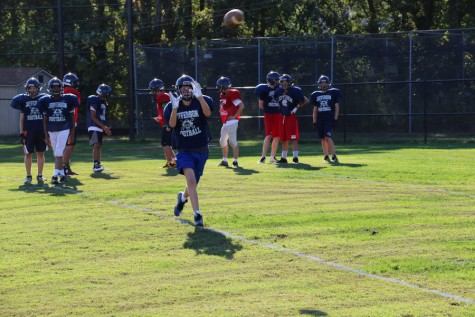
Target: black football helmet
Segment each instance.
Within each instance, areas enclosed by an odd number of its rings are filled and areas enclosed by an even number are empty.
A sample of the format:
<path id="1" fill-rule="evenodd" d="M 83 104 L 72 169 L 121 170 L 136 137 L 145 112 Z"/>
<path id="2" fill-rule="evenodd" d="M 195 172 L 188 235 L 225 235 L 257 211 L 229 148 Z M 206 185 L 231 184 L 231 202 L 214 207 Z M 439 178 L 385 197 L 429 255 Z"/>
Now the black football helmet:
<path id="1" fill-rule="evenodd" d="M 175 85 L 176 93 L 177 93 L 179 97 L 180 95 L 182 100 L 186 100 L 187 101 L 192 99 L 193 97 L 192 88 L 190 88 L 190 91 L 185 93 L 181 91 L 181 87 L 184 86 L 189 86 L 191 87 L 194 80 L 191 76 L 183 74 L 183 75 L 178 78 Z"/>
<path id="2" fill-rule="evenodd" d="M 292 86 L 294 84 L 293 79 L 290 75 L 286 74 L 284 74 L 279 78 L 279 82 L 286 81 L 288 82 L 289 86 Z"/>
<path id="3" fill-rule="evenodd" d="M 270 85 L 274 86 L 278 86 L 279 84 L 280 76 L 281 78 L 280 74 L 274 71 L 271 71 L 267 74 L 266 79 L 267 83 Z"/>
<path id="4" fill-rule="evenodd" d="M 329 77 L 325 75 L 321 75 L 318 80 L 317 82 L 318 86 L 318 89 L 323 90 L 328 90 L 330 88 L 331 84 Z M 322 85 L 322 84 L 326 84 L 327 85 Z"/>
<path id="5" fill-rule="evenodd" d="M 69 86 L 76 89 L 79 84 L 79 80 L 77 76 L 73 73 L 70 72 L 63 76 L 63 85 L 65 86 Z"/>
<path id="6" fill-rule="evenodd" d="M 50 94 L 53 95 L 62 95 L 63 93 L 63 85 L 62 81 L 58 78 L 57 77 L 53 77 L 48 83 L 47 89 Z M 58 86 L 59 86 L 59 90 L 54 88 Z"/>
<path id="7" fill-rule="evenodd" d="M 112 91 L 111 87 L 105 84 L 101 84 L 100 87 L 99 85 L 96 91 L 96 94 L 103 99 L 107 100 L 111 97 L 111 93 Z"/>
<path id="8" fill-rule="evenodd" d="M 32 77 L 26 81 L 24 86 L 25 88 L 26 93 L 31 97 L 33 97 L 37 96 L 40 90 L 40 83 L 36 78 Z M 31 92 L 30 93 L 29 88 L 34 87 L 36 88 L 36 91 Z"/>
<path id="9" fill-rule="evenodd" d="M 164 90 L 164 87 L 165 85 L 163 81 L 159 79 L 155 78 L 151 81 L 150 82 L 148 88 L 151 91 L 149 92 L 154 94 L 158 93 L 162 90 Z"/>
<path id="10" fill-rule="evenodd" d="M 230 79 L 227 77 L 225 77 L 223 76 L 219 78 L 216 83 L 216 87 L 219 93 L 225 93 L 228 88 L 232 86 Z"/>

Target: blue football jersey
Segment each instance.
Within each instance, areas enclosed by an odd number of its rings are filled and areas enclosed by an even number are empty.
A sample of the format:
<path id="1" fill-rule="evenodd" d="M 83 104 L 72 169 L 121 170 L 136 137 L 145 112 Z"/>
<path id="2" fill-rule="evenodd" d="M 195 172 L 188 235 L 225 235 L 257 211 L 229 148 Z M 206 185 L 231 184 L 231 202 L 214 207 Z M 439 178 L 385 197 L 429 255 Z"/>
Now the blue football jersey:
<path id="1" fill-rule="evenodd" d="M 64 94 L 56 98 L 50 95 L 46 95 L 40 98 L 38 102 L 42 111 L 43 115 L 48 118 L 47 126 L 48 124 L 48 131 L 52 132 L 59 131 L 68 130 L 72 128 L 72 124 L 74 112 L 74 109 L 78 107 L 78 100 L 76 96 L 72 94 Z"/>
<path id="2" fill-rule="evenodd" d="M 295 108 L 305 100 L 305 97 L 301 88 L 296 86 L 290 86 L 286 92 L 280 87 L 275 90 L 274 97 L 278 100 L 280 108 L 281 113 L 285 116 L 289 116 L 294 108 Z"/>
<path id="3" fill-rule="evenodd" d="M 264 104 L 264 113 L 280 113 L 280 107 L 278 101 L 275 97 L 275 92 L 277 88 L 273 88 L 266 84 L 261 84 L 257 86 L 256 87 L 254 93 L 260 100 L 263 100 Z"/>
<path id="4" fill-rule="evenodd" d="M 86 123 L 89 130 L 93 130 L 102 131 L 102 128 L 98 127 L 95 122 L 91 118 L 91 111 L 96 111 L 96 116 L 99 121 L 105 125 L 106 123 L 107 104 L 105 100 L 100 99 L 97 95 L 92 95 L 87 98 L 86 115 Z"/>
<path id="5" fill-rule="evenodd" d="M 310 104 L 317 108 L 317 121 L 328 120 L 333 120 L 335 111 L 335 104 L 341 102 L 342 96 L 341 91 L 336 88 L 331 88 L 325 92 L 321 91 L 314 91 L 310 96 L 309 100 Z"/>
<path id="6" fill-rule="evenodd" d="M 193 98 L 191 104 L 188 106 L 183 105 L 182 100 L 177 110 L 177 118 L 176 125 L 173 129 L 173 136 L 176 148 L 180 151 L 191 151 L 202 148 L 207 146 L 210 137 L 207 122 L 207 118 L 204 114 L 200 103 L 197 98 Z M 166 107 L 164 115 L 167 122 L 169 122 L 172 110 L 172 107 Z M 208 96 L 203 96 L 210 109 L 212 109 L 213 100 Z"/>
<path id="7" fill-rule="evenodd" d="M 44 93 L 40 93 L 32 99 L 28 94 L 20 94 L 14 97 L 10 105 L 13 108 L 21 111 L 24 115 L 23 128 L 27 131 L 43 131 L 43 115 L 42 111 L 39 107 L 38 101 L 42 97 L 46 95 Z"/>

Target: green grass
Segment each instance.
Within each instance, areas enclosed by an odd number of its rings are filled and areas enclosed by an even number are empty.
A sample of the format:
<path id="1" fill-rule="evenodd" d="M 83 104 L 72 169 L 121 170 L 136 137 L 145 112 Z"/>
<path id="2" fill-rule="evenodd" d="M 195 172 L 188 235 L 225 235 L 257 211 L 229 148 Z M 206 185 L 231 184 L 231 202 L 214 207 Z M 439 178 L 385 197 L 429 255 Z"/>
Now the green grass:
<path id="1" fill-rule="evenodd" d="M 176 220 L 173 215 L 176 193 L 184 188 L 184 177 L 171 170 L 161 169 L 164 156 L 156 142 L 106 141 L 103 148 L 103 165 L 110 170 L 102 174 L 93 174 L 90 149 L 82 140 L 74 155 L 73 169 L 81 174 L 62 186 L 23 186 L 22 181 L 25 176 L 20 146 L 7 143 L 0 144 L 0 188 L 2 195 L 0 209 L 0 316 L 369 316 L 475 316 L 475 147 L 470 144 L 405 145 L 401 144 L 337 144 L 341 165 L 334 166 L 323 163 L 320 146 L 315 143 L 300 144 L 300 164 L 283 166 L 256 163 L 260 153 L 261 142 L 241 142 L 240 169 L 216 167 L 221 156 L 219 147 L 214 146 L 198 189 L 206 227 L 211 230 L 201 230 Z M 380 279 L 335 267 L 332 263 L 386 278 Z M 50 179 L 52 171 L 52 155 L 49 151 L 44 175 Z M 191 205 L 187 203 L 181 218 L 192 221 Z M 464 298 L 442 296 L 428 290 L 443 292 Z M 388 280 L 392 278 L 411 284 L 405 285 Z"/>

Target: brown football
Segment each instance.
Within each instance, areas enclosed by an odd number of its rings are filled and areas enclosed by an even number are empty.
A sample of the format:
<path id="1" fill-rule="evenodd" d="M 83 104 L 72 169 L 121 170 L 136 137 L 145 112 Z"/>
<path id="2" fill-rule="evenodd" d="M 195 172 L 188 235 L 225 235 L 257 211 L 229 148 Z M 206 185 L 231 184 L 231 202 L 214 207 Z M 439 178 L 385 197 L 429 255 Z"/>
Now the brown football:
<path id="1" fill-rule="evenodd" d="M 232 9 L 225 14 L 223 20 L 223 25 L 229 28 L 234 28 L 242 24 L 244 20 L 244 13 L 242 10 L 238 9 Z"/>

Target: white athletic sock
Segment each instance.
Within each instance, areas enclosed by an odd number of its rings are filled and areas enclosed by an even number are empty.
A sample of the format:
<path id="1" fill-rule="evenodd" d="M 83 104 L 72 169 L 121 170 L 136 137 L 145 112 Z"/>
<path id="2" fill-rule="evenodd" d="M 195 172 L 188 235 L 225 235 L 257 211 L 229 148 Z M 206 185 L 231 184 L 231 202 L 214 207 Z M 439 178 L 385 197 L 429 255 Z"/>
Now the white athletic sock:
<path id="1" fill-rule="evenodd" d="M 194 210 L 194 214 L 201 214 L 200 210 L 196 210 L 195 212 Z"/>
<path id="2" fill-rule="evenodd" d="M 282 156 L 281 154 L 282 158 L 287 158 L 287 151 L 282 151 Z"/>
<path id="3" fill-rule="evenodd" d="M 54 171 L 54 176 L 60 175 L 59 174 L 59 170 L 55 168 Z"/>
<path id="4" fill-rule="evenodd" d="M 228 159 L 223 157 L 222 161 L 227 162 Z"/>
<path id="5" fill-rule="evenodd" d="M 59 171 L 60 176 L 65 176 L 64 169 L 60 170 Z"/>
<path id="6" fill-rule="evenodd" d="M 298 157 L 298 151 L 293 151 L 293 157 Z"/>

